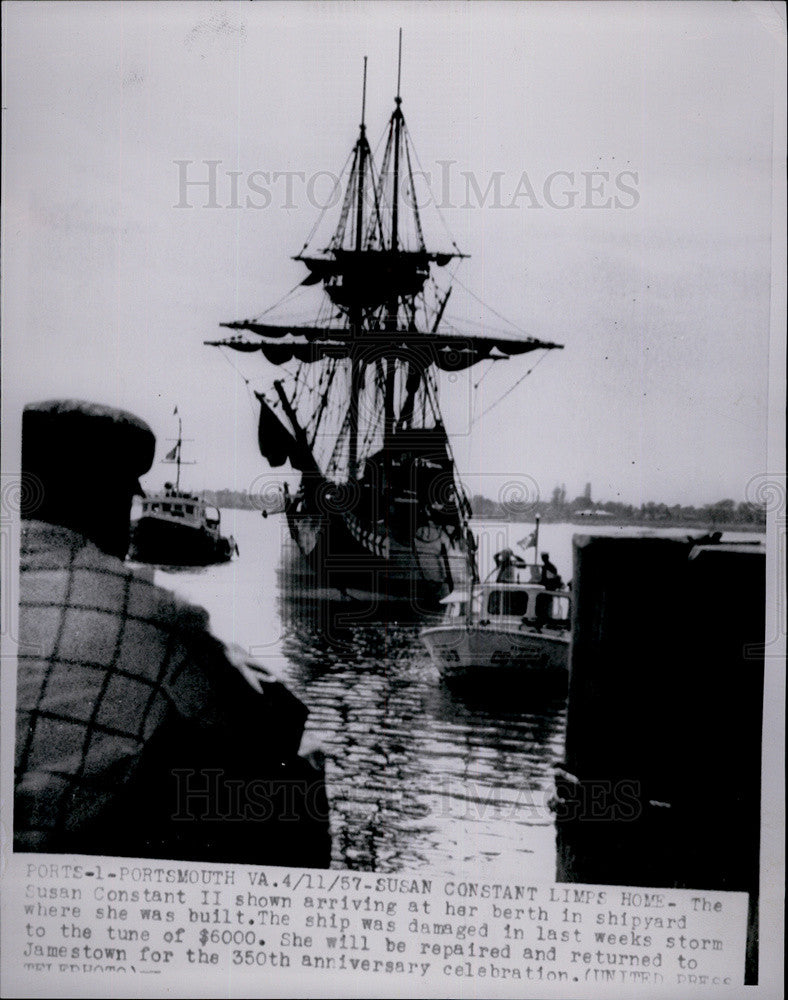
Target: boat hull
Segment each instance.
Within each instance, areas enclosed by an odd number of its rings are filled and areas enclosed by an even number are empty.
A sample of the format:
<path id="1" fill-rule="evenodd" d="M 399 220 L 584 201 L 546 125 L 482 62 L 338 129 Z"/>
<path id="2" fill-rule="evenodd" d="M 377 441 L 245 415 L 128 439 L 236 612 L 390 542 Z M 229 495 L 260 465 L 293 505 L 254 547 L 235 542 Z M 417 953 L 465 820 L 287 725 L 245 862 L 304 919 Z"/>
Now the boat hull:
<path id="1" fill-rule="evenodd" d="M 163 565 L 187 566 L 194 565 L 207 565 L 229 561 L 235 551 L 234 540 L 213 535 L 198 527 L 144 516 L 137 522 L 132 533 L 129 556 L 132 560 Z"/>
<path id="2" fill-rule="evenodd" d="M 447 679 L 458 679 L 478 673 L 516 675 L 560 676 L 568 673 L 570 639 L 568 633 L 555 630 L 539 631 L 528 626 L 518 627 L 457 624 L 435 626 L 421 630 L 421 637 L 441 675 Z"/>
<path id="3" fill-rule="evenodd" d="M 474 579 L 475 563 L 466 538 L 453 539 L 447 531 L 432 527 L 407 545 L 386 534 L 382 527 L 367 525 L 354 515 L 345 513 L 313 515 L 287 510 L 287 517 L 290 534 L 319 581 L 319 586 L 335 589 L 343 593 L 371 595 L 377 600 L 407 602 L 416 613 L 432 613 L 441 610 L 440 602 L 452 589 L 469 584 Z"/>

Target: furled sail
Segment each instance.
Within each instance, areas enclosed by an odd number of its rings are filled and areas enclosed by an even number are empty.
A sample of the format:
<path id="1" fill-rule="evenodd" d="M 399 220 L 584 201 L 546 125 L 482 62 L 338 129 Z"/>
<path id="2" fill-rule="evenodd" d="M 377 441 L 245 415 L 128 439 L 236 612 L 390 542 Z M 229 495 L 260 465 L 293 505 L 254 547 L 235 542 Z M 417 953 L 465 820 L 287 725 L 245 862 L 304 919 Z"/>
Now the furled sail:
<path id="1" fill-rule="evenodd" d="M 366 330 L 353 337 L 347 330 L 337 330 L 330 338 L 316 339 L 312 328 L 307 328 L 307 336 L 302 336 L 298 327 L 282 327 L 281 332 L 272 336 L 268 334 L 258 342 L 236 338 L 206 342 L 211 346 L 227 347 L 243 353 L 261 352 L 269 363 L 279 365 L 295 360 L 304 363 L 314 363 L 328 358 L 345 359 L 354 357 L 368 364 L 383 356 L 410 363 L 424 370 L 433 364 L 442 371 L 453 372 L 464 370 L 483 360 L 499 360 L 541 349 L 560 349 L 561 345 L 530 338 L 521 340 L 457 335 L 434 335 L 413 331 Z"/>
<path id="2" fill-rule="evenodd" d="M 323 281 L 329 297 L 337 306 L 348 308 L 358 307 L 375 308 L 391 300 L 393 296 L 414 296 L 421 292 L 430 274 L 430 263 L 440 267 L 446 266 L 453 258 L 465 255 L 448 253 L 430 253 L 423 249 L 411 252 L 373 249 L 354 250 L 333 249 L 330 257 L 308 257 L 299 255 L 295 257 L 309 268 L 310 273 L 301 284 L 310 285 Z"/>
<path id="3" fill-rule="evenodd" d="M 314 462 L 308 451 L 282 423 L 270 407 L 262 394 L 255 393 L 260 405 L 260 415 L 258 425 L 258 444 L 262 455 L 272 467 L 282 467 L 288 460 L 293 468 L 303 472 L 314 470 Z"/>

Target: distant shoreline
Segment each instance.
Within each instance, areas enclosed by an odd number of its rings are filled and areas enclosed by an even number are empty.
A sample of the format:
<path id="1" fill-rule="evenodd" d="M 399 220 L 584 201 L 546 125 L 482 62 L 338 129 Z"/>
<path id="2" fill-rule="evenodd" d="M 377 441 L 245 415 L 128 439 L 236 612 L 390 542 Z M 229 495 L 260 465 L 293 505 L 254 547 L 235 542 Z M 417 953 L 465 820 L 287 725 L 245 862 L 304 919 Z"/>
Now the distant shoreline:
<path id="1" fill-rule="evenodd" d="M 670 529 L 711 532 L 715 531 L 726 532 L 757 533 L 763 534 L 766 529 L 766 524 L 726 522 L 712 522 L 703 520 L 687 521 L 670 519 L 664 520 L 628 519 L 592 516 L 550 518 L 540 515 L 540 524 L 570 524 L 578 526 L 590 525 L 617 528 L 629 527 Z M 493 515 L 472 515 L 472 521 L 488 521 L 528 525 L 533 523 L 533 519 L 529 520 L 512 519 Z"/>
<path id="2" fill-rule="evenodd" d="M 540 514 L 540 524 L 571 524 L 578 527 L 632 528 L 685 530 L 689 533 L 697 532 L 710 533 L 716 531 L 724 533 L 733 532 L 751 534 L 765 534 L 767 524 L 726 522 L 695 521 L 626 519 L 589 516 L 579 517 L 550 518 Z M 478 522 L 494 522 L 514 525 L 533 526 L 534 519 L 517 519 L 485 514 L 473 514 L 470 520 Z M 261 508 L 251 503 L 216 503 L 223 510 L 249 510 L 261 513 Z M 268 516 L 274 516 L 283 513 L 283 510 L 268 510 Z"/>
<path id="3" fill-rule="evenodd" d="M 716 531 L 726 532 L 765 533 L 766 521 L 727 519 L 723 517 L 703 516 L 680 518 L 673 516 L 652 517 L 628 516 L 611 512 L 595 512 L 582 515 L 568 511 L 557 513 L 553 510 L 529 511 L 527 516 L 507 517 L 501 510 L 485 512 L 472 511 L 471 520 L 482 522 L 499 522 L 511 524 L 532 525 L 538 515 L 541 524 L 571 524 L 579 527 L 586 526 L 619 528 L 630 527 L 649 529 L 671 529 L 710 533 Z M 280 496 L 264 497 L 257 495 L 228 490 L 203 490 L 202 494 L 205 501 L 223 509 L 264 511 L 270 515 L 282 512 Z M 723 510 L 720 514 L 738 512 Z M 688 514 L 702 512 L 689 510 Z"/>

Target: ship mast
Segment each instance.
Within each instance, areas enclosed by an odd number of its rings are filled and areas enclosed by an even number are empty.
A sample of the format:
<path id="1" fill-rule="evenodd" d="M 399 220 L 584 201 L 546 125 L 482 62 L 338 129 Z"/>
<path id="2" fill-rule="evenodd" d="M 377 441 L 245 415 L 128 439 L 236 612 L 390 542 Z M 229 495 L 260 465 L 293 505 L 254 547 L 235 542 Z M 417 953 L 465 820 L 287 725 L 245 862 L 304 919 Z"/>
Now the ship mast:
<path id="1" fill-rule="evenodd" d="M 397 93 L 395 99 L 395 109 L 392 115 L 393 141 L 393 177 L 390 251 L 392 255 L 397 254 L 399 247 L 399 238 L 398 227 L 400 150 L 402 125 L 401 94 L 402 28 L 399 33 Z M 396 415 L 394 405 L 394 399 L 396 387 L 396 358 L 390 355 L 386 362 L 386 376 L 384 396 L 384 488 L 387 488 L 391 480 L 391 441 L 394 431 Z M 398 322 L 399 295 L 396 289 L 387 306 L 386 328 L 391 331 L 396 331 Z"/>
<path id="2" fill-rule="evenodd" d="M 395 253 L 398 249 L 398 191 L 400 143 L 402 118 L 401 105 L 401 67 L 402 45 L 402 31 L 400 27 L 399 36 L 398 69 L 397 92 L 395 99 L 395 109 L 393 113 L 394 133 L 394 180 L 392 202 L 392 218 L 391 251 Z"/>
<path id="3" fill-rule="evenodd" d="M 362 112 L 356 159 L 357 185 L 355 252 L 359 255 L 363 249 L 363 217 L 364 189 L 367 146 L 365 118 L 367 65 L 367 56 L 364 60 L 362 95 Z M 358 350 L 352 352 L 349 421 L 349 442 L 348 475 L 351 480 L 357 478 L 358 452 L 359 400 L 363 370 Z M 361 307 L 355 304 L 351 311 L 351 328 L 354 339 L 358 338 L 361 328 Z"/>
<path id="4" fill-rule="evenodd" d="M 299 380 L 287 405 L 277 389 L 284 412 L 295 430 L 298 405 L 310 408 L 309 395 L 317 388 L 317 404 L 303 426 L 303 440 L 287 444 L 261 398 L 261 426 L 274 442 L 269 449 L 261 443 L 261 453 L 279 465 L 287 458 L 325 476 L 339 475 L 356 482 L 367 458 L 382 466 L 375 494 L 391 502 L 396 468 L 431 467 L 427 455 L 453 463 L 440 412 L 432 368 L 455 373 L 480 363 L 561 347 L 532 337 L 460 333 L 452 329 L 439 333 L 452 286 L 442 295 L 430 269 L 444 269 L 451 261 L 465 256 L 453 241 L 451 250 L 427 249 L 416 199 L 400 200 L 400 180 L 405 181 L 413 194 L 412 144 L 402 108 L 402 32 L 400 28 L 395 106 L 390 115 L 382 162 L 378 170 L 366 133 L 367 57 L 363 65 L 361 121 L 353 151 L 338 224 L 327 247 L 308 249 L 312 236 L 293 259 L 305 264 L 309 272 L 301 285 L 321 285 L 332 310 L 313 324 L 274 323 L 263 317 L 221 324 L 235 334 L 231 339 L 206 343 L 246 353 L 260 352 L 272 365 L 327 363 L 315 388 Z M 326 465 L 325 456 L 311 455 L 322 419 L 336 425 L 333 449 Z M 369 413 L 361 413 L 361 397 L 369 392 Z M 437 300 L 429 299 L 424 288 L 431 280 Z M 417 305 L 424 307 L 424 322 L 417 322 Z M 341 372 L 341 398 L 334 375 Z M 254 339 L 241 339 L 239 331 L 248 331 Z M 391 512 L 379 509 L 376 519 Z M 338 389 L 329 401 L 331 385 Z"/>

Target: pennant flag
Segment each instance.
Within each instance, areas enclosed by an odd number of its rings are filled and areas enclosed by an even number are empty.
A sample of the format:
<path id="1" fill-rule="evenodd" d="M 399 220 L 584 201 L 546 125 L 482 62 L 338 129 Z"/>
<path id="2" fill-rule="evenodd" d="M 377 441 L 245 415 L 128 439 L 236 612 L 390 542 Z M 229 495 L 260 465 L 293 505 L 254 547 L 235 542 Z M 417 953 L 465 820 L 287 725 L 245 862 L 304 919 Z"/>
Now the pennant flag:
<path id="1" fill-rule="evenodd" d="M 517 545 L 522 548 L 527 550 L 528 549 L 536 546 L 536 532 L 532 532 L 529 536 L 517 542 Z"/>
<path id="2" fill-rule="evenodd" d="M 173 414 L 173 415 L 177 415 L 178 413 L 178 408 L 177 403 L 174 409 Z"/>
<path id="3" fill-rule="evenodd" d="M 174 448 L 165 456 L 165 460 L 169 461 L 173 461 L 177 460 L 178 452 L 180 446 L 180 442 L 174 446 Z"/>

